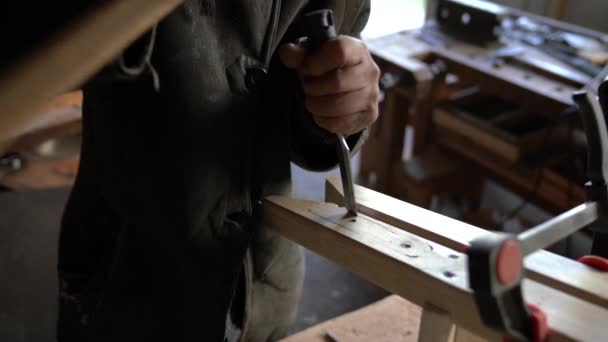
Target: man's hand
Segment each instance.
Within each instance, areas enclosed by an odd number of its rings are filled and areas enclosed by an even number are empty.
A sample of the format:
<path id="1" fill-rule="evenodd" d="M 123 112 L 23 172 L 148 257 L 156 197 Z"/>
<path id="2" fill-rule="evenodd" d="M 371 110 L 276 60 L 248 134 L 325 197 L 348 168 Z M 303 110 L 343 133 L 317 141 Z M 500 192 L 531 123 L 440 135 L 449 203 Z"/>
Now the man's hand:
<path id="1" fill-rule="evenodd" d="M 359 132 L 373 123 L 378 118 L 378 109 L 379 89 L 378 84 L 380 72 L 378 67 L 373 60 L 366 45 L 360 40 L 347 36 L 342 35 L 324 43 L 321 48 L 309 54 L 304 47 L 293 44 L 285 44 L 280 47 L 279 54 L 282 61 L 287 67 L 295 70 L 299 73 L 306 99 L 306 108 L 313 114 L 315 122 L 321 127 L 333 133 L 351 134 Z"/>

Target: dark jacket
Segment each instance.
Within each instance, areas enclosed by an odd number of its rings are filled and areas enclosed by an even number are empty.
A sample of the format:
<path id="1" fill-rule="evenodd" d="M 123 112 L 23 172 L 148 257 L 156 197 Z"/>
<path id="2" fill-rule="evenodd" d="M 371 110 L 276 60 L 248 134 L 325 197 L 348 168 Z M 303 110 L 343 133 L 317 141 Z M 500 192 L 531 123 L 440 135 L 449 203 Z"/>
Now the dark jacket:
<path id="1" fill-rule="evenodd" d="M 185 3 L 157 25 L 156 29 L 140 39 L 85 87 L 83 109 L 84 133 L 80 171 L 63 220 L 59 266 L 61 284 L 59 341 L 222 341 L 230 327 L 239 327 L 245 341 L 274 340 L 285 335 L 294 316 L 301 285 L 303 263 L 300 248 L 255 223 L 255 202 L 265 195 L 289 193 L 290 160 L 310 170 L 325 170 L 336 165 L 335 145 L 303 109 L 303 97 L 296 75 L 281 65 L 275 53 L 279 44 L 302 35 L 296 22 L 307 9 L 307 1 L 196 0 Z M 357 35 L 363 27 L 369 11 L 369 2 L 358 0 L 330 1 L 339 33 Z M 351 147 L 361 140 L 359 134 L 349 138 Z"/>

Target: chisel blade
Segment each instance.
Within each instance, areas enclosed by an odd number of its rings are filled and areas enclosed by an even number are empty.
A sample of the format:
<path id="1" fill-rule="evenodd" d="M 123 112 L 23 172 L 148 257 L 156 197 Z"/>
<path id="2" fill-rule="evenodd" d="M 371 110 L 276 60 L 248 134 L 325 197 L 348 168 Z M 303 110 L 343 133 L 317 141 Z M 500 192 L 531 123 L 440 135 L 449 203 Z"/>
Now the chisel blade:
<path id="1" fill-rule="evenodd" d="M 357 210 L 354 190 L 354 186 L 350 161 L 350 150 L 343 134 L 337 134 L 338 143 L 337 145 L 339 161 L 339 165 L 341 176 L 342 186 L 344 194 L 344 198 L 345 206 L 351 216 L 357 216 Z"/>

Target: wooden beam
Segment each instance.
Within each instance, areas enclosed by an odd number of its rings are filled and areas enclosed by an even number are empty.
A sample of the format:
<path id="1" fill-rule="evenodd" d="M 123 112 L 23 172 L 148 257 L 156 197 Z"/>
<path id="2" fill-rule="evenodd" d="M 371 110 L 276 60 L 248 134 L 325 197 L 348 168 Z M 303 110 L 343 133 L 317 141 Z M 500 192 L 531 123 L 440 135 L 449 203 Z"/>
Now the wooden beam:
<path id="1" fill-rule="evenodd" d="M 354 186 L 359 210 L 364 214 L 452 249 L 462 252 L 466 250 L 471 240 L 488 233 L 488 231 L 410 204 L 360 186 Z M 542 250 L 529 255 L 524 261 L 526 272 L 526 277 L 585 300 L 592 302 L 608 309 L 608 273 L 595 271 L 582 264 L 547 251 Z M 341 204 L 342 200 L 341 182 L 335 176 L 327 179 L 326 190 L 326 201 Z"/>
<path id="2" fill-rule="evenodd" d="M 22 133 L 24 128 L 32 121 L 43 106 L 54 97 L 78 86 L 119 53 L 123 49 L 183 1 L 184 0 L 113 0 L 105 1 L 93 10 L 83 14 L 78 20 L 68 25 L 45 44 L 29 51 L 27 58 L 0 74 L 0 151 L 6 142 Z"/>
<path id="3" fill-rule="evenodd" d="M 429 305 L 422 310 L 421 320 L 419 328 L 419 335 L 418 342 L 453 342 L 456 327 L 450 317 L 450 315 Z"/>
<path id="4" fill-rule="evenodd" d="M 485 342 L 485 340 L 465 329 L 460 327 L 456 327 L 455 330 L 454 342 Z"/>
<path id="5" fill-rule="evenodd" d="M 286 197 L 271 196 L 265 199 L 261 207 L 261 217 L 263 225 L 362 276 L 368 280 L 423 307 L 431 305 L 447 313 L 455 323 L 486 339 L 499 341 L 501 337 L 483 325 L 480 320 L 473 296 L 468 286 L 465 255 L 363 214 L 354 219 L 346 215 L 346 210 L 334 204 L 300 200 Z M 531 280 L 524 280 L 523 288 L 527 301 L 537 304 L 546 312 L 552 329 L 549 341 L 603 341 L 608 334 L 608 326 L 604 325 L 608 318 L 608 311 L 600 307 Z"/>

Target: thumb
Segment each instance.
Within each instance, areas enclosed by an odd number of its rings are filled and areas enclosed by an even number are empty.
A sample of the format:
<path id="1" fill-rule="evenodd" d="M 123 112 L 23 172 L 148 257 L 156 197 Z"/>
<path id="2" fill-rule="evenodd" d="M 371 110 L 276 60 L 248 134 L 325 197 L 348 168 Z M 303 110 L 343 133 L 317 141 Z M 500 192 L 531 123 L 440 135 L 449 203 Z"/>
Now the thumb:
<path id="1" fill-rule="evenodd" d="M 284 65 L 291 69 L 297 69 L 302 63 L 305 57 L 306 53 L 305 49 L 302 46 L 291 43 L 287 43 L 279 47 L 279 56 L 281 60 Z"/>

